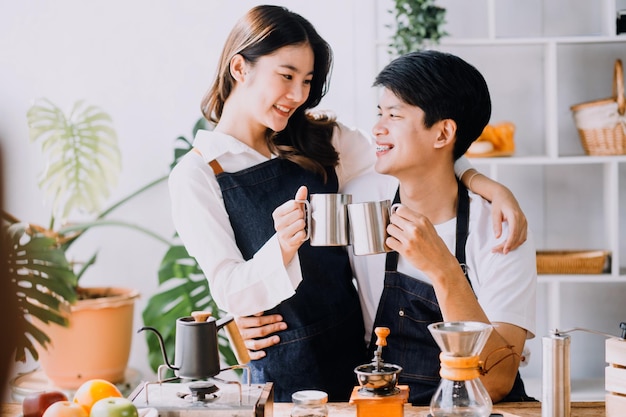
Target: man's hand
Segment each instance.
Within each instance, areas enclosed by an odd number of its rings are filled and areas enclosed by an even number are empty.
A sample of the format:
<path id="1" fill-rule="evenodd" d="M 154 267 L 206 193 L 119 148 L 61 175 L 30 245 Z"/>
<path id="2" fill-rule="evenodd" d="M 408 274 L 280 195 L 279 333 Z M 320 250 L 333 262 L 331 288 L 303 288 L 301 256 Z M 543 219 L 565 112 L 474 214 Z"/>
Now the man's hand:
<path id="1" fill-rule="evenodd" d="M 266 353 L 262 349 L 278 344 L 280 341 L 280 336 L 271 334 L 288 328 L 280 315 L 270 315 L 264 316 L 263 313 L 258 313 L 252 316 L 240 317 L 236 318 L 236 322 L 239 328 L 246 347 L 248 349 L 251 360 L 256 360 L 265 357 Z"/>
<path id="2" fill-rule="evenodd" d="M 387 229 L 390 236 L 386 241 L 387 245 L 406 259 L 416 268 L 421 270 L 432 278 L 437 276 L 446 271 L 448 276 L 452 276 L 452 270 L 459 272 L 458 262 L 451 262 L 454 258 L 428 218 L 411 210 L 401 204 L 391 216 L 391 222 Z"/>

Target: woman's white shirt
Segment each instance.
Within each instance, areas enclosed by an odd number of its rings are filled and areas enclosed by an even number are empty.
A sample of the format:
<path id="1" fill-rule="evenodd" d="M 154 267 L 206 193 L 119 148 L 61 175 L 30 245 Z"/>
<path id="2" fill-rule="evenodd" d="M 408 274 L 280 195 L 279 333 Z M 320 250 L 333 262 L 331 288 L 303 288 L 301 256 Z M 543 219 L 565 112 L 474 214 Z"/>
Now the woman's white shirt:
<path id="1" fill-rule="evenodd" d="M 275 233 L 250 260 L 245 261 L 236 243 L 233 231 L 224 204 L 221 191 L 214 173 L 208 163 L 216 159 L 226 172 L 237 172 L 264 162 L 269 159 L 230 135 L 209 131 L 198 131 L 193 145 L 200 153 L 190 152 L 181 159 L 169 175 L 169 189 L 174 225 L 189 254 L 195 258 L 208 280 L 212 296 L 220 308 L 235 315 L 249 315 L 270 309 L 293 295 L 302 278 L 298 255 L 288 265 L 284 267 L 278 240 Z M 373 170 L 375 155 L 370 137 L 360 130 L 340 124 L 333 134 L 332 142 L 340 157 L 336 171 L 339 182 L 339 191 L 351 179 Z"/>

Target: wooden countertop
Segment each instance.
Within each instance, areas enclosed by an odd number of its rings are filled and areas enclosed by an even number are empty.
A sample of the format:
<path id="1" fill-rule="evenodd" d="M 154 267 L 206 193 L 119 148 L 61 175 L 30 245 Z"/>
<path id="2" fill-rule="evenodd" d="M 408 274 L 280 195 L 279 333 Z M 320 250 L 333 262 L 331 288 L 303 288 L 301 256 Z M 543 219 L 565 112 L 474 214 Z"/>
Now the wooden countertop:
<path id="1" fill-rule="evenodd" d="M 494 412 L 502 413 L 504 417 L 541 417 L 541 410 L 540 403 L 501 403 L 494 406 Z M 571 404 L 571 417 L 605 417 L 605 409 L 604 402 L 576 402 Z M 329 417 L 356 417 L 356 410 L 355 406 L 347 403 L 328 403 L 329 413 Z M 21 413 L 21 405 L 18 403 L 6 403 L 2 405 L 0 417 L 18 417 Z M 428 414 L 428 407 L 414 407 L 406 404 L 404 411 L 404 417 L 426 417 Z M 292 405 L 288 403 L 275 403 L 273 416 L 278 417 L 289 417 Z"/>
<path id="2" fill-rule="evenodd" d="M 505 417 L 541 417 L 541 404 L 537 402 L 529 403 L 506 403 L 496 404 L 493 409 L 493 413 L 501 413 Z M 578 402 L 571 405 L 571 417 L 605 417 L 605 411 L 604 402 Z M 329 413 L 329 417 L 356 417 L 356 409 L 354 405 L 343 403 L 328 403 Z M 426 417 L 429 413 L 428 407 L 414 407 L 410 405 L 405 405 L 404 412 L 404 417 Z M 289 417 L 292 404 L 280 403 L 274 404 L 274 417 Z"/>

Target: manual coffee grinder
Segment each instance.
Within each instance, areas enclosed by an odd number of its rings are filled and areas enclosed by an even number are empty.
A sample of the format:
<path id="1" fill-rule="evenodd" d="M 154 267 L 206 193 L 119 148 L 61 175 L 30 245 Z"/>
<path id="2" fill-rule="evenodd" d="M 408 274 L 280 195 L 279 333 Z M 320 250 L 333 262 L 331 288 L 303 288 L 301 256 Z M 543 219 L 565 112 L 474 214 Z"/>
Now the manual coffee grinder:
<path id="1" fill-rule="evenodd" d="M 392 364 L 385 364 L 382 358 L 382 348 L 387 345 L 386 339 L 390 332 L 390 328 L 378 327 L 374 329 L 377 337 L 377 348 L 371 363 L 358 366 L 354 370 L 360 386 L 354 388 L 349 402 L 356 405 L 357 411 L 357 417 L 400 417 L 404 415 L 404 405 L 408 400 L 409 386 L 397 385 L 398 375 L 402 370 L 400 366 Z"/>
<path id="2" fill-rule="evenodd" d="M 479 355 L 486 343 L 492 330 L 492 326 L 486 323 L 465 321 L 457 322 L 442 322 L 430 324 L 428 328 L 436 342 L 442 351 L 440 355 L 441 366 L 440 375 L 442 379 L 430 402 L 430 412 L 433 417 L 450 417 L 459 416 L 488 417 L 492 409 L 492 401 L 486 389 L 479 378 L 482 365 L 479 360 Z"/>

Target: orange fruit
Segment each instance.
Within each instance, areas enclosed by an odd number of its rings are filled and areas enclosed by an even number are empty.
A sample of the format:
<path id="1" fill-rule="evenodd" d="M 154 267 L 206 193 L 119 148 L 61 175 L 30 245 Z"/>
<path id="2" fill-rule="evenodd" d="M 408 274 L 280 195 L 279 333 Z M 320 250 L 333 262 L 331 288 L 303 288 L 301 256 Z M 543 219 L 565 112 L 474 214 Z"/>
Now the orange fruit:
<path id="1" fill-rule="evenodd" d="M 83 383 L 76 391 L 73 397 L 73 402 L 82 406 L 89 415 L 92 406 L 99 400 L 111 397 L 122 397 L 122 395 L 118 388 L 112 383 L 103 379 L 92 379 Z"/>
<path id="2" fill-rule="evenodd" d="M 42 417 L 88 417 L 88 412 L 81 405 L 68 401 L 59 401 L 50 405 L 43 413 Z"/>

